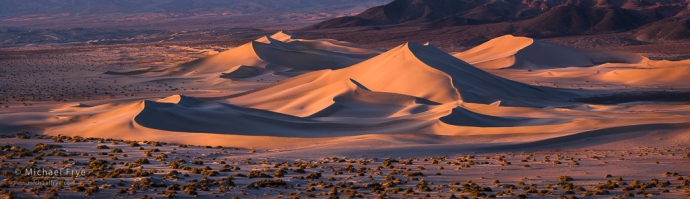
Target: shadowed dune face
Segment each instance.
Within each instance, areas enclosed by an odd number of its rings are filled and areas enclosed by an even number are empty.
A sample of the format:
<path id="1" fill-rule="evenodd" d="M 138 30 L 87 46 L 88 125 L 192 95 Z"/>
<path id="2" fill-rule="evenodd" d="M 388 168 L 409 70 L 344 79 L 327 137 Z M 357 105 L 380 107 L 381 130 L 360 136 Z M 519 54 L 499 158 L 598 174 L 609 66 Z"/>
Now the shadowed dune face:
<path id="1" fill-rule="evenodd" d="M 222 73 L 221 78 L 236 79 L 242 79 L 246 78 L 255 77 L 269 72 L 271 71 L 267 69 L 262 67 L 252 66 L 247 66 L 241 65 L 231 72 L 227 73 Z"/>
<path id="2" fill-rule="evenodd" d="M 527 126 L 535 126 L 553 124 L 564 124 L 572 121 L 562 119 L 552 118 L 527 118 L 514 116 L 512 117 L 497 117 L 473 112 L 462 107 L 455 107 L 449 115 L 439 118 L 440 121 L 451 125 L 459 126 L 482 127 L 504 127 Z"/>
<path id="3" fill-rule="evenodd" d="M 349 91 L 334 97 L 331 105 L 325 108 L 320 111 L 309 116 L 313 118 L 325 118 L 329 119 L 338 118 L 391 118 L 412 115 L 428 111 L 433 107 L 441 104 L 424 99 L 401 94 L 376 92 L 370 90 L 351 78 L 352 83 L 356 85 L 357 87 Z"/>

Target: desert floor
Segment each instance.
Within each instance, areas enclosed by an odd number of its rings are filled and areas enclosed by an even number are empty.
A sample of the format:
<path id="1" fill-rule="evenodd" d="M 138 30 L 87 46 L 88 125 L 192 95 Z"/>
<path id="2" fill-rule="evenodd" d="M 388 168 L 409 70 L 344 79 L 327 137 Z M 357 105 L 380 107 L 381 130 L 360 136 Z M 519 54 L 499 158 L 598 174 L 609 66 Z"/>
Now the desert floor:
<path id="1" fill-rule="evenodd" d="M 568 197 L 589 198 L 647 197 L 652 198 L 684 198 L 688 193 L 688 163 L 690 148 L 686 145 L 656 147 L 648 146 L 630 147 L 626 150 L 587 148 L 575 150 L 534 150 L 526 152 L 467 153 L 432 156 L 382 156 L 370 155 L 348 156 L 331 156 L 300 158 L 282 156 L 279 150 L 261 150 L 230 148 L 219 146 L 196 146 L 148 141 L 130 141 L 96 138 L 32 136 L 21 133 L 19 136 L 2 138 L 6 145 L 2 146 L 4 157 L 2 164 L 4 181 L 1 185 L 4 195 L 12 191 L 13 196 L 20 198 L 47 197 L 71 198 L 112 197 L 116 198 L 171 197 L 179 198 L 200 197 L 279 198 L 295 197 L 306 198 L 310 197 L 375 198 L 381 197 L 400 198 L 447 198 L 451 197 L 546 198 Z M 26 172 L 26 168 L 61 168 L 64 173 L 56 176 L 40 177 Z M 78 176 L 83 170 L 88 177 Z M 16 168 L 22 172 L 15 174 Z"/>

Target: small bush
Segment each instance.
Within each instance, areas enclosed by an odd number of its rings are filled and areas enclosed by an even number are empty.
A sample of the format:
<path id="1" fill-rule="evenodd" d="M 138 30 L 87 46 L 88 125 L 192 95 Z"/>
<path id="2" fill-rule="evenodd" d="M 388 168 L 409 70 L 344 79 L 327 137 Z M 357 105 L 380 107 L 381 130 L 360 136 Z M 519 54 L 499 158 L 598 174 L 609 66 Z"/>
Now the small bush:
<path id="1" fill-rule="evenodd" d="M 315 172 L 317 173 L 312 173 L 308 174 L 305 178 L 312 179 L 318 179 L 322 176 L 320 172 Z"/>
<path id="2" fill-rule="evenodd" d="M 86 191 L 86 188 L 83 186 L 72 186 L 70 189 L 71 192 L 82 192 Z"/>
<path id="3" fill-rule="evenodd" d="M 622 195 L 625 197 L 634 197 L 634 194 L 630 192 L 626 192 Z"/>
<path id="4" fill-rule="evenodd" d="M 254 188 L 256 189 L 268 187 L 274 188 L 278 188 L 280 186 L 286 186 L 287 184 L 287 183 L 280 179 L 275 179 L 271 180 L 262 180 L 250 183 L 250 184 L 245 187 L 248 188 Z"/>
<path id="5" fill-rule="evenodd" d="M 562 182 L 568 181 L 570 181 L 574 180 L 572 177 L 568 176 L 561 176 L 557 179 Z"/>
<path id="6" fill-rule="evenodd" d="M 149 160 L 145 158 L 141 158 L 139 159 L 138 159 L 134 161 L 133 162 L 133 163 L 140 164 L 149 164 Z"/>
<path id="7" fill-rule="evenodd" d="M 267 174 L 262 173 L 261 171 L 255 170 L 254 171 L 250 171 L 247 175 L 247 178 L 271 178 L 273 177 Z"/>

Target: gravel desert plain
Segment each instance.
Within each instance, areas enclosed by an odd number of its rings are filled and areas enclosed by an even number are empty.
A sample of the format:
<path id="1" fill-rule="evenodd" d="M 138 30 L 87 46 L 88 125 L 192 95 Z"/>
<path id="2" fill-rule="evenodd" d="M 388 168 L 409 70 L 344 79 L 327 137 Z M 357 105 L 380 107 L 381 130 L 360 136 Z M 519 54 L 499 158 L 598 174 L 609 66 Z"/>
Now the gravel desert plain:
<path id="1" fill-rule="evenodd" d="M 231 0 L 224 1 L 170 0 L 144 1 L 66 0 L 34 1 L 0 0 L 0 196 L 11 198 L 459 198 L 690 198 L 690 1 L 684 0 Z"/>

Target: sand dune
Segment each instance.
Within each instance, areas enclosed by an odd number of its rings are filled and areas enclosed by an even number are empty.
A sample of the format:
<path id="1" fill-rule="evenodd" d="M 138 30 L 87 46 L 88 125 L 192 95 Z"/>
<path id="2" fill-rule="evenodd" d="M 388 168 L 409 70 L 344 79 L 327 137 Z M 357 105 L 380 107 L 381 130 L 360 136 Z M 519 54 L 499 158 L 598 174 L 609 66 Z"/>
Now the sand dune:
<path id="1" fill-rule="evenodd" d="M 452 55 L 480 68 L 495 69 L 542 69 L 572 67 L 587 67 L 607 63 L 639 63 L 647 59 L 644 57 L 630 53 L 617 52 L 587 51 L 536 40 L 531 38 L 506 35 L 491 40 L 483 44 L 466 51 Z"/>
<path id="2" fill-rule="evenodd" d="M 450 114 L 440 118 L 440 121 L 450 125 L 461 126 L 484 127 L 504 127 L 527 126 L 534 126 L 565 123 L 569 122 L 566 120 L 551 118 L 543 118 L 511 117 L 502 117 L 479 114 L 460 106 L 455 108 L 454 108 Z"/>
<path id="3" fill-rule="evenodd" d="M 435 136 L 504 135 L 519 136 L 505 140 L 496 140 L 501 143 L 515 143 L 537 141 L 601 129 L 613 129 L 630 125 L 647 125 L 650 131 L 668 129 L 668 124 L 687 121 L 688 117 L 678 115 L 674 106 L 597 106 L 595 111 L 578 107 L 553 109 L 549 108 L 508 107 L 492 105 L 452 102 L 444 104 L 438 104 L 419 98 L 397 94 L 373 92 L 353 81 L 349 81 L 351 89 L 336 97 L 330 105 L 311 115 L 300 117 L 238 106 L 219 101 L 176 95 L 161 99 L 118 104 L 81 107 L 75 110 L 66 110 L 49 114 L 23 116 L 8 120 L 10 124 L 35 126 L 42 123 L 48 135 L 76 135 L 88 137 L 104 136 L 121 139 L 152 140 L 190 144 L 228 144 L 234 146 L 259 148 L 286 147 L 314 147 L 319 148 L 342 142 L 349 143 L 358 140 L 375 140 L 384 139 L 391 143 L 402 142 L 415 145 L 424 144 Z M 448 144 L 458 141 L 454 139 L 434 142 Z M 406 140 L 410 136 L 417 136 L 417 140 Z M 50 115 L 58 115 L 59 120 L 51 119 Z M 101 112 L 93 112 L 98 106 Z M 19 118 L 25 122 L 15 122 Z M 643 111 L 651 108 L 656 111 Z"/>
<path id="4" fill-rule="evenodd" d="M 156 72 L 158 68 L 137 68 L 109 72 L 98 86 L 114 84 L 123 86 L 100 91 L 113 93 L 143 89 L 168 91 L 152 96 L 124 99 L 106 99 L 59 105 L 45 111 L 0 113 L 0 130 L 11 131 L 26 129 L 52 135 L 77 135 L 87 137 L 105 137 L 134 140 L 156 140 L 188 144 L 218 145 L 272 149 L 285 147 L 296 150 L 323 149 L 337 151 L 351 146 L 374 145 L 369 148 L 384 150 L 409 146 L 421 147 L 442 145 L 464 148 L 486 148 L 486 143 L 503 147 L 517 146 L 567 136 L 574 137 L 581 132 L 605 132 L 641 124 L 650 131 L 668 129 L 671 123 L 688 122 L 687 107 L 680 105 L 637 106 L 631 105 L 597 105 L 574 102 L 575 98 L 623 90 L 618 88 L 593 89 L 588 85 L 563 89 L 560 84 L 585 84 L 591 81 L 605 85 L 626 84 L 641 88 L 640 84 L 668 83 L 674 85 L 683 85 L 688 73 L 687 61 L 657 61 L 626 53 L 584 51 L 521 37 L 503 36 L 466 52 L 453 56 L 429 44 L 406 43 L 382 53 L 350 43 L 326 39 L 307 40 L 295 38 L 286 32 L 279 32 L 228 51 Z M 278 77 L 276 82 L 228 81 Z M 530 72 L 523 70 L 493 70 L 504 69 L 540 69 Z"/>
<path id="5" fill-rule="evenodd" d="M 235 78 L 245 78 L 262 74 L 266 71 L 279 72 L 293 72 L 343 68 L 362 61 L 377 55 L 380 52 L 376 49 L 365 48 L 351 43 L 332 40 L 311 40 L 293 39 L 292 36 L 281 31 L 269 37 L 265 36 L 256 40 L 236 48 L 174 67 L 168 69 L 168 73 L 174 75 L 194 76 L 199 75 L 216 75 L 238 73 L 242 75 L 229 75 Z M 263 67 L 264 72 L 248 72 L 248 70 L 256 70 Z"/>
<path id="6" fill-rule="evenodd" d="M 251 136 L 245 140 L 234 144 L 250 147 L 277 137 L 290 138 L 302 138 L 335 139 L 345 136 L 356 136 L 376 132 L 380 134 L 394 133 L 396 128 L 405 128 L 416 129 L 431 125 L 425 118 L 430 117 L 440 117 L 434 110 L 429 111 L 432 115 L 425 109 L 419 109 L 408 114 L 387 118 L 385 116 L 409 110 L 400 110 L 416 99 L 403 96 L 379 96 L 357 88 L 358 92 L 348 99 L 337 100 L 342 107 L 351 106 L 340 110 L 328 110 L 312 117 L 302 118 L 261 110 L 247 108 L 220 102 L 209 101 L 192 97 L 176 95 L 154 101 L 146 100 L 125 104 L 118 105 L 117 108 L 94 114 L 86 108 L 82 110 L 84 115 L 80 115 L 79 110 L 68 113 L 77 119 L 70 123 L 49 128 L 46 133 L 53 134 L 91 136 L 102 136 L 104 132 L 114 132 L 108 136 L 124 139 L 160 139 L 166 135 L 172 135 L 176 133 L 186 133 L 202 135 L 214 134 L 225 139 L 240 136 Z M 178 139 L 169 137 L 164 140 L 183 143 L 200 143 L 203 136 L 196 139 Z M 369 119 L 357 120 L 358 115 L 374 113 Z M 382 100 L 398 98 L 397 102 L 386 103 Z M 349 99 L 361 100 L 355 102 Z M 332 133 L 323 133 L 326 130 Z"/>
<path id="7" fill-rule="evenodd" d="M 582 50 L 535 40 L 530 38 L 507 35 L 489 41 L 467 51 L 453 54 L 454 56 L 475 66 L 481 68 L 501 77 L 535 85 L 546 85 L 554 87 L 573 89 L 580 89 L 585 88 L 602 90 L 640 88 L 689 88 L 683 81 L 690 74 L 688 68 L 689 60 L 674 61 L 662 60 L 651 60 L 645 57 L 631 53 Z"/>
<path id="8" fill-rule="evenodd" d="M 572 95 L 567 92 L 548 88 L 531 86 L 494 76 L 453 57 L 437 48 L 414 43 L 407 43 L 371 59 L 343 69 L 317 71 L 292 78 L 268 87 L 233 96 L 228 101 L 235 104 L 298 116 L 306 116 L 318 112 L 334 103 L 334 98 L 352 89 L 352 85 L 346 84 L 352 80 L 375 92 L 398 94 L 424 99 L 438 104 L 460 101 L 488 104 L 501 101 L 501 105 L 517 106 L 541 106 L 543 102 L 551 100 L 556 102 L 565 100 Z"/>
<path id="9" fill-rule="evenodd" d="M 269 73 L 271 70 L 262 67 L 254 66 L 248 66 L 240 65 L 234 70 L 228 73 L 222 73 L 221 78 L 236 79 L 242 79 L 247 78 L 254 77 L 267 73 Z"/>
<path id="10" fill-rule="evenodd" d="M 596 80 L 607 82 L 615 82 L 624 83 L 628 85 L 643 85 L 647 84 L 660 85 L 664 85 L 677 88 L 685 87 L 687 78 L 690 77 L 690 60 L 676 61 L 650 61 L 636 65 L 632 65 L 634 68 L 616 68 L 616 66 L 607 66 L 613 69 L 603 73 L 599 72 L 595 77 Z M 606 68 L 606 65 L 600 68 Z"/>
<path id="11" fill-rule="evenodd" d="M 504 70 L 486 69 L 499 76 L 510 79 L 526 83 L 563 88 L 576 89 L 618 90 L 643 89 L 656 89 L 661 90 L 686 89 L 690 87 L 685 80 L 690 74 L 690 60 L 673 61 L 661 60 L 645 60 L 638 63 L 609 63 L 588 67 L 578 67 L 554 68 L 531 71 L 517 70 Z"/>
<path id="12" fill-rule="evenodd" d="M 335 119 L 343 117 L 356 118 L 372 118 L 385 117 L 383 118 L 406 116 L 429 111 L 432 107 L 442 105 L 425 99 L 400 94 L 375 92 L 365 87 L 354 80 L 350 80 L 358 87 L 354 89 L 333 98 L 334 103 L 328 107 L 314 114 L 309 117 L 326 117 L 330 119 Z"/>
<path id="13" fill-rule="evenodd" d="M 156 70 L 152 67 L 147 67 L 143 68 L 139 68 L 131 70 L 117 70 L 107 71 L 103 74 L 112 75 L 137 75 L 144 74 L 150 72 L 157 72 L 155 71 L 161 72 L 158 70 Z"/>

